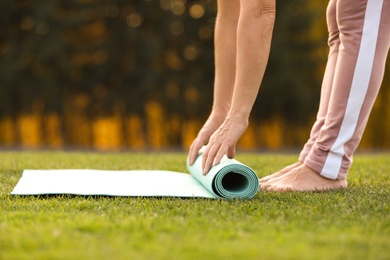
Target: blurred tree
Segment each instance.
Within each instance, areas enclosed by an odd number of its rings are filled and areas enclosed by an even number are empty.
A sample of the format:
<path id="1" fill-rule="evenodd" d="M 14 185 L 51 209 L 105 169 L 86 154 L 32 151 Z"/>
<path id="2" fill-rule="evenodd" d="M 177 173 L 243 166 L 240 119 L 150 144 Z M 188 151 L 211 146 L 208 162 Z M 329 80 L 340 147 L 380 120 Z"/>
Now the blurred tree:
<path id="1" fill-rule="evenodd" d="M 41 142 L 88 147 L 98 143 L 110 147 L 115 143 L 125 142 L 138 148 L 153 143 L 157 146 L 188 144 L 211 110 L 214 69 L 213 52 L 213 32 L 217 8 L 215 0 L 79 0 L 65 1 L 39 0 L 0 0 L 0 126 L 8 130 L 3 134 L 18 144 L 27 131 L 19 129 L 25 125 L 35 125 L 30 129 L 48 128 L 41 133 L 32 135 Z M 270 59 L 259 97 L 252 114 L 254 128 L 250 129 L 250 137 L 244 137 L 247 147 L 256 136 L 256 122 L 269 122 L 270 126 L 261 125 L 261 130 L 294 125 L 301 130 L 311 124 L 317 108 L 321 81 L 327 54 L 325 14 L 327 0 L 315 1 L 296 0 L 278 2 L 276 22 Z M 270 131 L 273 140 L 283 143 L 283 131 Z M 97 133 L 101 133 L 116 141 L 96 140 Z M 146 129 L 152 125 L 167 136 L 161 136 Z M 137 134 L 142 140 L 138 141 L 136 137 L 126 137 L 127 133 Z M 108 135 L 110 127 L 119 135 L 115 136 Z M 105 124 L 110 125 L 107 129 L 101 129 Z M 382 91 L 387 97 L 389 92 Z"/>

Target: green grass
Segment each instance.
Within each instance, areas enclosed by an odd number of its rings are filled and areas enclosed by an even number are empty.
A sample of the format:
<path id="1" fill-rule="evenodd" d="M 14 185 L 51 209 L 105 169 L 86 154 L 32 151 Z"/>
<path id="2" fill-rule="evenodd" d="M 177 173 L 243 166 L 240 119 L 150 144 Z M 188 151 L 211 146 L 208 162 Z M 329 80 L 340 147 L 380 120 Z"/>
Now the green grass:
<path id="1" fill-rule="evenodd" d="M 350 172 L 348 189 L 329 193 L 320 192 L 308 193 L 258 193 L 253 200 L 226 200 L 159 198 L 89 197 L 74 196 L 22 197 L 9 195 L 21 175 L 23 169 L 88 168 L 121 170 L 136 169 L 161 169 L 185 172 L 185 153 L 157 154 L 113 153 L 17 152 L 0 152 L 0 259 L 190 259 L 390 259 L 390 154 L 360 154 L 355 156 L 355 162 Z M 252 167 L 260 177 L 273 172 L 296 160 L 296 155 L 274 154 L 240 154 L 237 159 Z"/>

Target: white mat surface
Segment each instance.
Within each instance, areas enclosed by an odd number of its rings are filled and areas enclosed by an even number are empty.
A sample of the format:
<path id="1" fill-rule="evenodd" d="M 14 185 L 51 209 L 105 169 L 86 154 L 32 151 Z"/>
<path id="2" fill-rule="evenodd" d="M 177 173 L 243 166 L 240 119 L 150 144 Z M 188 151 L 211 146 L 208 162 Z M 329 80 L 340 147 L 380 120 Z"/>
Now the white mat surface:
<path id="1" fill-rule="evenodd" d="M 214 198 L 218 197 L 211 193 L 199 182 L 190 174 L 168 171 L 145 170 L 118 171 L 75 169 L 69 170 L 24 170 L 23 174 L 17 185 L 11 193 L 15 195 L 65 194 L 91 195 L 128 196 L 161 196 L 184 197 L 193 197 Z"/>

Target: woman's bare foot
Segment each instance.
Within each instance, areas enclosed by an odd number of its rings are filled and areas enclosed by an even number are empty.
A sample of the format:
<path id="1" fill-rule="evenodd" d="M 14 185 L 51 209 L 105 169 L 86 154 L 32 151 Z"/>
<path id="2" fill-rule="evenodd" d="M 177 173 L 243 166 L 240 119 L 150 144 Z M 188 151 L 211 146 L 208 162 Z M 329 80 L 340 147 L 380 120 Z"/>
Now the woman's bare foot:
<path id="1" fill-rule="evenodd" d="M 324 191 L 340 189 L 347 188 L 348 185 L 346 180 L 334 180 L 323 177 L 308 167 L 302 164 L 300 167 L 295 168 L 281 176 L 276 180 L 271 183 L 265 183 L 261 185 L 261 190 L 268 191 L 280 192 L 291 191 Z"/>
<path id="2" fill-rule="evenodd" d="M 281 176 L 285 174 L 293 169 L 302 165 L 302 163 L 303 162 L 299 161 L 287 166 L 281 170 L 270 175 L 264 177 L 260 179 L 259 180 L 260 183 L 264 183 L 270 180 Z"/>

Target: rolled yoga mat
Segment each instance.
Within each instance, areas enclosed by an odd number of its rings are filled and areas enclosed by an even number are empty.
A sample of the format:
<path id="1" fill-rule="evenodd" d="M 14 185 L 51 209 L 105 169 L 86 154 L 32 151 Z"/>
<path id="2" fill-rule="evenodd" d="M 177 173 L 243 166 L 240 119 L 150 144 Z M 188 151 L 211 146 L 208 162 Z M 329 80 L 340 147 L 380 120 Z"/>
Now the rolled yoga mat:
<path id="1" fill-rule="evenodd" d="M 213 198 L 252 198 L 256 193 L 258 189 L 258 179 L 256 175 L 250 168 L 239 162 L 233 159 L 223 158 L 220 164 L 213 167 L 206 176 L 202 176 L 202 169 L 201 165 L 202 157 L 201 153 L 195 162 L 192 166 L 187 165 L 188 169 L 191 174 L 178 172 L 159 170 L 139 170 L 121 171 L 85 169 L 74 169 L 24 170 L 22 176 L 17 184 L 11 194 L 16 195 L 72 194 L 75 195 L 96 195 L 119 196 L 150 197 L 190 197 Z"/>
<path id="2" fill-rule="evenodd" d="M 201 152 L 192 166 L 189 165 L 187 160 L 187 168 L 192 175 L 197 180 L 209 191 L 213 194 L 218 197 L 230 199 L 237 198 L 251 198 L 255 196 L 258 190 L 259 184 L 257 175 L 251 168 L 234 159 L 230 159 L 224 156 L 219 164 L 211 168 L 207 175 L 203 176 L 202 171 L 202 161 L 203 153 L 201 149 Z"/>

